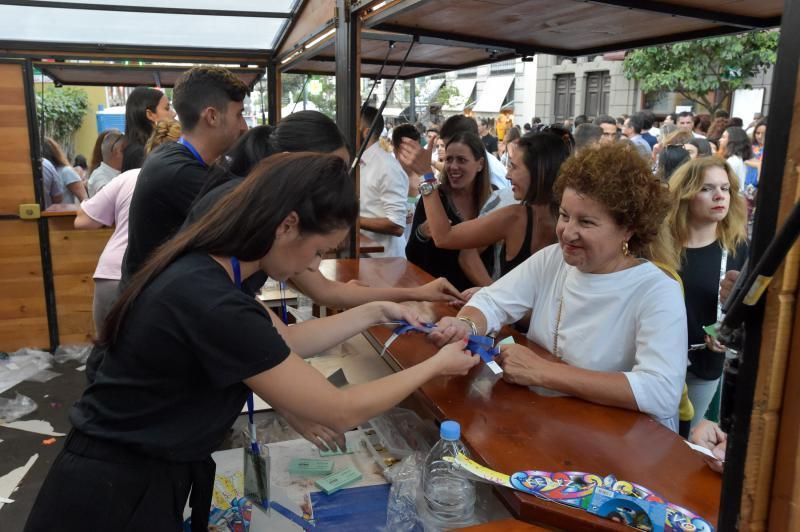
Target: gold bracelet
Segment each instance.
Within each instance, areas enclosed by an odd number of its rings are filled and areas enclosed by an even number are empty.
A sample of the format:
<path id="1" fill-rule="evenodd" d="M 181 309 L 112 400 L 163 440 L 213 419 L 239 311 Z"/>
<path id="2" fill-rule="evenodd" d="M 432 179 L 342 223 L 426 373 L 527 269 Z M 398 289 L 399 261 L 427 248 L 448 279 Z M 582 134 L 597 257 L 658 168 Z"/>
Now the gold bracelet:
<path id="1" fill-rule="evenodd" d="M 479 335 L 477 326 L 475 322 L 470 318 L 465 316 L 457 316 L 457 319 L 466 323 L 469 325 L 473 336 L 477 336 Z"/>

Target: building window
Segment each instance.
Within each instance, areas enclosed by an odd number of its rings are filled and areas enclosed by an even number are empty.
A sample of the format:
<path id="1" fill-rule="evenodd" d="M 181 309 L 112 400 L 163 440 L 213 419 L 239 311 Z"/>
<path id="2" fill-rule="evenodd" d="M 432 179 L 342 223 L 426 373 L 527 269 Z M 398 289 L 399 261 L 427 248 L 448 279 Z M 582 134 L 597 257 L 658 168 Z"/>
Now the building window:
<path id="1" fill-rule="evenodd" d="M 461 79 L 464 78 L 475 78 L 477 75 L 477 68 L 472 67 L 474 68 L 470 68 L 457 71 L 457 78 Z"/>
<path id="2" fill-rule="evenodd" d="M 599 72 L 592 72 L 587 74 L 584 113 L 589 117 L 596 117 L 602 114 L 608 114 L 608 108 L 610 93 L 610 75 L 608 71 L 603 71 Z"/>
<path id="3" fill-rule="evenodd" d="M 574 114 L 575 102 L 576 80 L 574 74 L 563 74 L 555 76 L 554 122 L 562 122 L 568 118 L 572 118 Z"/>
<path id="4" fill-rule="evenodd" d="M 563 61 L 567 60 L 568 61 L 572 63 L 577 63 L 577 59 L 576 57 L 557 55 L 555 60 L 555 64 L 557 65 L 561 65 Z"/>
<path id="5" fill-rule="evenodd" d="M 515 70 L 515 62 L 514 58 L 509 60 L 502 61 L 490 64 L 490 71 L 492 74 L 505 73 L 513 73 Z"/>

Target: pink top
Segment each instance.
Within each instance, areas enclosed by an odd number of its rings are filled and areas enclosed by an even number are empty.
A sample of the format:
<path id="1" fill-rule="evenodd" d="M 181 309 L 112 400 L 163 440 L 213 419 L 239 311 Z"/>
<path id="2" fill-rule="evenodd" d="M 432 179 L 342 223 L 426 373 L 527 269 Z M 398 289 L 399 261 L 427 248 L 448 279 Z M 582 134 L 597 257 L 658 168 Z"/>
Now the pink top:
<path id="1" fill-rule="evenodd" d="M 115 230 L 106 245 L 99 259 L 94 275 L 94 279 L 104 279 L 119 280 L 121 276 L 121 264 L 128 244 L 128 216 L 130 204 L 140 169 L 132 169 L 121 174 L 111 181 L 93 196 L 81 204 L 81 208 L 87 216 L 99 223 L 108 226 L 115 226 Z"/>

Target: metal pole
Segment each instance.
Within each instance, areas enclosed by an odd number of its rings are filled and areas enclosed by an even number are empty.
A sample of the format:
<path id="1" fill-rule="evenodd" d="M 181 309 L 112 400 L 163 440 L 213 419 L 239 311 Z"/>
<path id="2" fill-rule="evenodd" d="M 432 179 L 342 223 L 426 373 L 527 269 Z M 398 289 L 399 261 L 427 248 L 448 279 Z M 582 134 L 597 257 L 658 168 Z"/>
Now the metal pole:
<path id="1" fill-rule="evenodd" d="M 336 121 L 348 144 L 355 152 L 358 147 L 357 133 L 358 129 L 358 118 L 357 113 L 360 108 L 359 80 L 360 68 L 359 42 L 360 20 L 357 14 L 351 14 L 351 0 L 336 0 L 335 18 L 336 22 L 335 46 L 336 82 Z M 356 225 L 351 232 L 344 249 L 340 252 L 345 256 L 355 258 L 358 254 L 358 229 Z M 355 177 L 356 192 L 360 189 L 357 171 Z"/>
<path id="2" fill-rule="evenodd" d="M 410 123 L 415 124 L 417 120 L 416 105 L 416 79 L 412 78 L 410 81 Z"/>
<path id="3" fill-rule="evenodd" d="M 271 61 L 267 66 L 267 81 L 268 103 L 268 123 L 273 126 L 277 124 L 279 117 L 278 117 L 280 106 L 280 95 L 278 79 L 278 72 L 277 65 Z"/>

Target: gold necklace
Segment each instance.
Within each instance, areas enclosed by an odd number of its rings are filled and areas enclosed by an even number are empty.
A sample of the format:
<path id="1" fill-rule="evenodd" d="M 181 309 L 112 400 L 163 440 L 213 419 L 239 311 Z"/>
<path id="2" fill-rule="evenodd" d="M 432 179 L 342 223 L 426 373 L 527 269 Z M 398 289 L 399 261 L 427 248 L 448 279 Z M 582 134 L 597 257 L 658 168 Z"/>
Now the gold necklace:
<path id="1" fill-rule="evenodd" d="M 561 355 L 558 349 L 558 337 L 563 306 L 563 301 L 564 297 L 562 288 L 562 294 L 560 299 L 555 330 L 554 334 L 553 345 L 553 355 L 557 358 L 562 359 Z"/>

